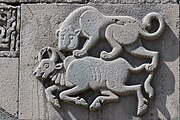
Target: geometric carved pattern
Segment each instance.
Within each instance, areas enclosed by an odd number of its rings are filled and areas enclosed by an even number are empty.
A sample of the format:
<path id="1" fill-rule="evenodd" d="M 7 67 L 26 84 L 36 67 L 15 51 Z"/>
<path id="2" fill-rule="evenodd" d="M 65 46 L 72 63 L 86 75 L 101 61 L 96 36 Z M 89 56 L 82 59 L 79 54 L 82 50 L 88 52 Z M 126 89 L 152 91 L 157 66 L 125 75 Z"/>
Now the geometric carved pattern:
<path id="1" fill-rule="evenodd" d="M 0 4 L 0 57 L 18 57 L 19 55 L 19 42 L 20 38 L 19 34 L 20 22 L 20 7 L 7 5 L 5 4 Z"/>

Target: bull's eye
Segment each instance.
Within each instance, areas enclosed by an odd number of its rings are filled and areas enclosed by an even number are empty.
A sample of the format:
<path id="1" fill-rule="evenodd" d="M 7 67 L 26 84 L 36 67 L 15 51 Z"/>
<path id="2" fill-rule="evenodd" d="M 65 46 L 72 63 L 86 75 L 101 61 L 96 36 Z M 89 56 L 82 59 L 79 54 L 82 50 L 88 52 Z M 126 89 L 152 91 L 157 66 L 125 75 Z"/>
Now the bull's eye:
<path id="1" fill-rule="evenodd" d="M 69 34 L 69 38 L 70 40 L 74 39 L 74 36 L 70 35 Z"/>
<path id="2" fill-rule="evenodd" d="M 61 36 L 61 40 L 64 40 L 64 36 Z"/>
<path id="3" fill-rule="evenodd" d="M 44 68 L 49 68 L 49 64 L 47 63 L 45 63 L 44 66 Z"/>

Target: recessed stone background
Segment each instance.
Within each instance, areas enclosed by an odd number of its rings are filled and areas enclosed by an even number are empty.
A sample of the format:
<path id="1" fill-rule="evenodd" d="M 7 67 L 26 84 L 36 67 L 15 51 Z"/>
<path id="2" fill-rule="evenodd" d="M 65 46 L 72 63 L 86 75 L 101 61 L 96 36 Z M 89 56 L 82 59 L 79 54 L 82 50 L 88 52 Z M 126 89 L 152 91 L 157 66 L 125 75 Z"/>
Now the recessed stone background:
<path id="1" fill-rule="evenodd" d="M 21 20 L 20 31 L 20 54 L 18 58 L 0 57 L 0 64 L 0 120 L 6 120 L 18 119 L 27 120 L 178 120 L 180 112 L 179 111 L 179 23 L 179 5 L 177 0 L 0 0 L 0 2 L 20 7 L 20 16 Z M 55 109 L 46 99 L 43 86 L 32 74 L 38 63 L 37 58 L 37 54 L 41 48 L 49 46 L 56 47 L 57 49 L 57 39 L 55 36 L 55 30 L 58 29 L 59 25 L 71 12 L 77 8 L 86 5 L 90 5 L 95 7 L 105 15 L 126 15 L 131 16 L 141 21 L 146 14 L 153 11 L 161 13 L 165 19 L 166 25 L 165 31 L 159 39 L 154 41 L 142 40 L 145 47 L 150 50 L 154 50 L 159 52 L 160 56 L 159 66 L 155 73 L 152 83 L 153 88 L 154 87 L 156 96 L 155 99 L 149 100 L 149 108 L 147 113 L 141 117 L 136 117 L 137 103 L 137 98 L 135 95 L 131 96 L 124 96 L 120 97 L 120 101 L 116 103 L 103 104 L 101 109 L 95 112 L 91 112 L 86 108 L 80 107 L 60 101 L 62 105 L 60 109 Z M 144 73 L 137 75 L 132 75 L 128 84 L 132 84 L 141 83 L 148 76 Z M 132 66 L 136 66 L 145 61 L 128 55 L 125 52 L 121 55 L 128 60 Z M 100 51 L 104 49 L 110 49 L 110 46 L 105 42 L 101 42 L 96 45 L 96 48 Z M 99 57 L 99 53 L 95 53 L 92 48 L 90 54 L 95 57 Z M 92 91 L 88 91 L 87 93 L 82 93 L 86 96 L 97 94 Z"/>

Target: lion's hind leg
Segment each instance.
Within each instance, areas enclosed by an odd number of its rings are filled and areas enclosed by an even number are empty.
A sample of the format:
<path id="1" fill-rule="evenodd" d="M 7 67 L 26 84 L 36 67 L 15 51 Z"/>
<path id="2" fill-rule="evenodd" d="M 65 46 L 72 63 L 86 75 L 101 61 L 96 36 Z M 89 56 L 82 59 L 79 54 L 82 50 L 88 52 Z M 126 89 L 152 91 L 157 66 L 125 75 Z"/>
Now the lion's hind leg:
<path id="1" fill-rule="evenodd" d="M 158 52 L 154 51 L 152 51 L 148 50 L 141 45 L 141 46 L 138 47 L 132 50 L 130 49 L 126 49 L 131 55 L 136 56 L 142 58 L 148 58 L 152 59 L 152 60 L 151 64 L 147 64 L 145 68 L 147 72 L 151 72 L 155 70 L 156 69 L 158 65 L 159 57 Z"/>
<path id="2" fill-rule="evenodd" d="M 118 56 L 121 52 L 122 50 L 122 46 L 114 39 L 113 34 L 113 28 L 110 24 L 106 29 L 105 36 L 106 39 L 112 48 L 112 51 L 108 53 L 106 51 L 102 51 L 100 57 L 103 59 L 108 60 L 113 59 Z"/>

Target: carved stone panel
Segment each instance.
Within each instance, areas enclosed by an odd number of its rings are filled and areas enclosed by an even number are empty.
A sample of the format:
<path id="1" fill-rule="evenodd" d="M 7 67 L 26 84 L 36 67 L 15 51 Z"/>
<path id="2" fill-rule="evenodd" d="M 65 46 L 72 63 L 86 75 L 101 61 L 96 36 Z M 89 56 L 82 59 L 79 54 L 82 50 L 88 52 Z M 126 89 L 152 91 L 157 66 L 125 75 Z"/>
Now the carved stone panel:
<path id="1" fill-rule="evenodd" d="M 18 57 L 19 55 L 19 42 L 20 38 L 19 34 L 20 20 L 20 7 L 16 7 L 4 4 L 1 3 L 0 6 L 0 57 Z"/>
<path id="2" fill-rule="evenodd" d="M 20 79 L 20 94 L 19 119 L 56 119 L 69 120 L 73 119 L 82 120 L 116 120 L 120 118 L 124 120 L 137 119 L 175 119 L 178 117 L 177 104 L 170 104 L 179 101 L 177 97 L 178 85 L 179 82 L 176 70 L 178 69 L 178 37 L 179 32 L 178 25 L 173 19 L 179 19 L 177 15 L 171 15 L 171 12 L 176 10 L 179 6 L 167 5 L 169 6 L 133 5 L 90 5 L 86 6 L 82 5 L 70 5 L 53 4 L 49 5 L 22 5 L 22 30 L 21 34 L 22 42 L 21 46 Z M 170 54 L 172 50 L 175 54 Z"/>
<path id="3" fill-rule="evenodd" d="M 159 38 L 163 34 L 165 27 L 164 17 L 160 14 L 155 12 L 149 13 L 143 18 L 142 24 L 132 17 L 128 16 L 105 16 L 95 8 L 90 6 L 84 6 L 75 10 L 60 24 L 60 28 L 57 30 L 58 44 L 59 50 L 57 51 L 51 47 L 46 47 L 41 49 L 38 55 L 39 64 L 33 74 L 42 81 L 49 81 L 53 82 L 45 89 L 47 100 L 57 107 L 59 107 L 58 98 L 66 102 L 71 102 L 78 105 L 89 107 L 89 110 L 96 110 L 100 108 L 104 102 L 111 102 L 119 100 L 119 96 L 126 94 L 133 93 L 133 92 L 137 94 L 138 100 L 137 115 L 142 116 L 147 110 L 147 100 L 142 93 L 142 89 L 144 85 L 145 92 L 149 98 L 154 98 L 154 88 L 150 85 L 156 69 L 158 65 L 159 55 L 157 51 L 151 51 L 146 49 L 141 43 L 141 38 L 153 40 Z M 89 51 L 99 39 L 102 40 L 107 40 L 112 48 L 111 52 L 102 51 L 99 58 L 88 56 Z M 136 67 L 132 67 L 126 59 L 117 56 L 121 55 L 125 50 L 133 56 L 141 58 L 148 58 L 152 59 L 152 63 L 144 63 Z M 141 71 L 145 71 L 149 74 L 143 84 L 130 85 L 126 85 L 131 73 L 140 73 Z M 74 97 L 69 97 L 72 95 L 77 95 L 89 89 L 100 90 L 101 95 L 96 97 L 89 106 L 87 102 L 84 98 L 78 96 Z M 152 19 L 157 19 L 159 26 L 155 32 L 151 33 L 146 30 L 146 28 L 151 26 Z M 86 37 L 86 41 L 81 49 L 77 50 L 82 37 Z M 67 56 L 61 52 L 71 51 L 73 55 Z M 54 91 L 60 91 L 59 96 L 52 95 Z M 57 62 L 59 57 L 63 62 Z M 65 86 L 67 90 L 62 90 Z M 135 47 L 134 44 L 140 45 Z"/>

